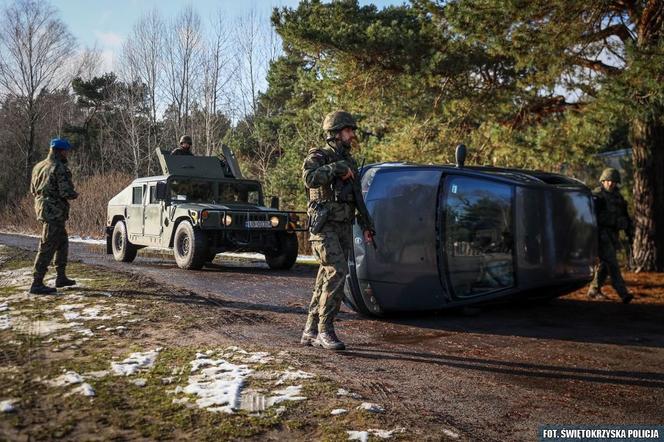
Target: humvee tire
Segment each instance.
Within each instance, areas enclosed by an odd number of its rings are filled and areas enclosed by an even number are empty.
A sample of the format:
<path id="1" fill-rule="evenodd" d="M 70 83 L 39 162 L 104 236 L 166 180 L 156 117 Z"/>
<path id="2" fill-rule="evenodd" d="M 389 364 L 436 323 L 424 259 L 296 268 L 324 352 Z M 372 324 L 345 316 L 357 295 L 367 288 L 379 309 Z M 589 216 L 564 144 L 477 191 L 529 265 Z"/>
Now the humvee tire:
<path id="1" fill-rule="evenodd" d="M 280 232 L 277 237 L 279 245 L 277 252 L 266 252 L 265 254 L 266 262 L 271 269 L 278 270 L 286 270 L 292 268 L 297 259 L 298 253 L 298 241 L 295 233 Z"/>
<path id="2" fill-rule="evenodd" d="M 204 232 L 197 228 L 195 228 L 187 221 L 182 221 L 178 226 L 175 233 L 173 245 L 174 256 L 178 267 L 185 269 L 192 269 L 197 270 L 202 268 L 208 257 L 208 252 Z"/>
<path id="3" fill-rule="evenodd" d="M 111 240 L 113 256 L 116 261 L 125 262 L 132 262 L 136 257 L 138 248 L 129 241 L 126 226 L 124 221 L 119 221 L 115 224 Z"/>

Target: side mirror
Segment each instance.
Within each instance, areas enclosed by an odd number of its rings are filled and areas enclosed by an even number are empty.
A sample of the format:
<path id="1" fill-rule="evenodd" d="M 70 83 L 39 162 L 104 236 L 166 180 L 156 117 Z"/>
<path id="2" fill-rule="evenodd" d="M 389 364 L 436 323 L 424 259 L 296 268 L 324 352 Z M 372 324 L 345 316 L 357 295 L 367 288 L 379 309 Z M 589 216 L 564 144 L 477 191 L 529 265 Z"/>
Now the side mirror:
<path id="1" fill-rule="evenodd" d="M 166 182 L 161 181 L 156 183 L 156 192 L 155 196 L 156 200 L 161 201 L 162 201 L 166 200 L 167 194 L 167 186 Z"/>
<path id="2" fill-rule="evenodd" d="M 272 196 L 271 199 L 270 207 L 274 209 L 279 209 L 279 203 L 280 205 L 279 197 L 275 196 Z"/>

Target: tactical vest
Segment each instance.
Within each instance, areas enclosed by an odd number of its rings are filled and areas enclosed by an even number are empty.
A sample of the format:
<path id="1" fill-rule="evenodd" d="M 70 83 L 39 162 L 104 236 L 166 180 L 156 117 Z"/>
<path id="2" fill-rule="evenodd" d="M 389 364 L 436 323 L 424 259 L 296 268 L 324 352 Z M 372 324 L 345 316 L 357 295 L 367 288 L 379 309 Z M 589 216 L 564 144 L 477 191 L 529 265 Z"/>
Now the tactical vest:
<path id="1" fill-rule="evenodd" d="M 338 188 L 335 194 L 335 186 L 341 185 L 341 180 L 337 179 L 326 185 L 321 186 L 317 188 L 308 188 L 309 203 L 310 207 L 318 203 L 322 203 L 329 209 L 329 220 L 339 222 L 353 222 L 355 211 L 355 205 L 351 195 L 350 200 L 342 201 L 337 201 Z M 357 174 L 355 163 L 352 158 L 345 157 L 339 154 L 331 147 L 310 149 L 309 154 L 316 152 L 323 154 L 325 164 L 330 164 L 342 160 L 346 161 L 353 168 L 355 173 Z"/>

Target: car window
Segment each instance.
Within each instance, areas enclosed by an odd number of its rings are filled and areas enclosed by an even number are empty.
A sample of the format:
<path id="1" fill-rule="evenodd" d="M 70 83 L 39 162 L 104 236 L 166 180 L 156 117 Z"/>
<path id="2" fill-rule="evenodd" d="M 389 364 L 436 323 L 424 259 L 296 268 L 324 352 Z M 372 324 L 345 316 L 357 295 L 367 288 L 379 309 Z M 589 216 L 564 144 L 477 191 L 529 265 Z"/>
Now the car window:
<path id="1" fill-rule="evenodd" d="M 137 187 L 133 187 L 132 196 L 132 204 L 142 204 L 143 188 L 142 186 L 135 186 Z"/>
<path id="2" fill-rule="evenodd" d="M 214 201 L 216 192 L 217 182 L 203 180 L 181 179 L 175 179 L 170 182 L 170 196 L 171 200 L 178 201 L 198 202 L 205 203 Z"/>
<path id="3" fill-rule="evenodd" d="M 472 296 L 514 286 L 513 252 L 514 244 L 514 235 L 512 217 L 512 186 L 487 180 L 459 176 L 446 178 L 445 187 L 445 215 L 444 219 L 445 249 L 448 267 L 448 278 L 457 297 Z"/>
<path id="4" fill-rule="evenodd" d="M 157 202 L 156 199 L 156 187 L 154 184 L 149 186 L 149 204 L 154 204 Z"/>

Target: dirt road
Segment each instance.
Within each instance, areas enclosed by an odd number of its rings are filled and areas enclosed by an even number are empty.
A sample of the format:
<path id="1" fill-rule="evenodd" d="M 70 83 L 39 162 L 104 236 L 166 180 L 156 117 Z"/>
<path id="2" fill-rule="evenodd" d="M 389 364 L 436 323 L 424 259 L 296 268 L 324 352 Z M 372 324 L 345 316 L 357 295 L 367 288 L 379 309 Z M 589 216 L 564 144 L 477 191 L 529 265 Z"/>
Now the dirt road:
<path id="1" fill-rule="evenodd" d="M 297 345 L 316 268 L 298 265 L 292 272 L 272 272 L 261 262 L 216 261 L 218 265 L 199 271 L 180 271 L 171 260 L 139 257 L 134 264 L 118 264 L 94 247 L 73 243 L 70 249 L 71 258 L 96 267 L 104 272 L 128 272 L 159 284 L 212 302 L 205 328 L 183 334 L 179 339 L 200 342 L 220 340 L 238 345 L 290 352 L 308 370 L 385 407 L 385 420 L 406 430 L 394 437 L 411 440 L 535 440 L 539 424 L 575 424 L 664 423 L 664 276 L 651 274 L 626 275 L 636 299 L 630 306 L 617 303 L 615 293 L 610 301 L 589 301 L 581 291 L 543 305 L 513 305 L 486 307 L 475 313 L 453 312 L 370 320 L 343 309 L 337 328 L 349 349 L 335 354 Z M 37 239 L 0 234 L 0 244 L 30 250 L 36 249 Z M 234 323 L 231 328 L 223 318 L 229 311 L 254 313 L 259 319 Z M 186 299 L 173 300 L 174 312 Z M 309 436 L 322 437 L 311 428 Z"/>

